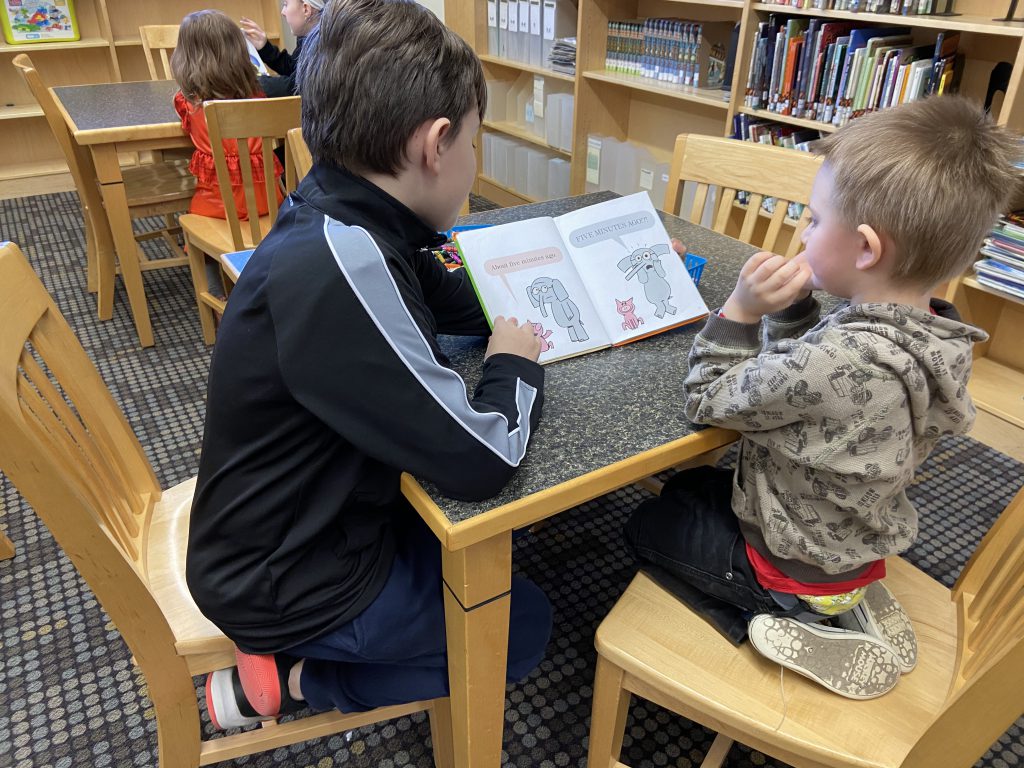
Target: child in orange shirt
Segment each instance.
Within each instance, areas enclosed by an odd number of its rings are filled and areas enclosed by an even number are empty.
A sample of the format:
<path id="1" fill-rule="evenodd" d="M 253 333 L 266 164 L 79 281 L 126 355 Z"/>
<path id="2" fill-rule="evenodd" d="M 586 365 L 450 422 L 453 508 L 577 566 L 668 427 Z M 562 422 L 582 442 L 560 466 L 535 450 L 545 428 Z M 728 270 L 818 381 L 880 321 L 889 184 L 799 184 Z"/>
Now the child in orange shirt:
<path id="1" fill-rule="evenodd" d="M 187 15 L 181 23 L 177 45 L 171 59 L 171 70 L 181 90 L 174 97 L 175 109 L 182 119 L 182 127 L 196 147 L 188 169 L 197 179 L 196 189 L 189 209 L 190 213 L 217 218 L 227 218 L 218 182 L 203 104 L 206 100 L 223 99 L 262 98 L 242 31 L 226 14 L 215 10 L 202 10 Z M 223 143 L 236 208 L 241 219 L 248 219 L 237 141 L 226 139 Z M 261 138 L 250 138 L 248 142 L 253 171 L 259 216 L 267 215 L 268 209 L 264 187 L 264 170 Z M 279 178 L 284 169 L 275 157 L 274 175 Z M 279 203 L 284 199 L 279 188 L 277 194 Z"/>

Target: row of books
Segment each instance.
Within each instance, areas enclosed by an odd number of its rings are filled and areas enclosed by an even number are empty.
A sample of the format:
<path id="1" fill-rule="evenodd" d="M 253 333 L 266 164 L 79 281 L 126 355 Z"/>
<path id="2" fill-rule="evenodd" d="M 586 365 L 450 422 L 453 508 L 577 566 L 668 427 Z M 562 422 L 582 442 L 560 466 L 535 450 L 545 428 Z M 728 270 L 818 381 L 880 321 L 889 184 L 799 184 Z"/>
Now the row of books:
<path id="1" fill-rule="evenodd" d="M 721 88 L 725 82 L 730 40 L 735 26 L 734 22 L 698 22 L 672 18 L 650 18 L 634 20 L 609 21 L 605 68 L 610 71 L 639 76 L 666 84 L 704 88 Z"/>
<path id="2" fill-rule="evenodd" d="M 535 66 L 542 66 L 551 59 L 552 50 L 557 40 L 574 37 L 576 33 L 577 7 L 575 0 L 487 0 L 488 52 L 493 55 Z"/>
<path id="3" fill-rule="evenodd" d="M 801 9 L 830 10 L 841 11 L 909 15 L 929 15 L 937 12 L 937 5 L 936 0 L 790 0 L 779 4 Z"/>
<path id="4" fill-rule="evenodd" d="M 855 22 L 812 18 L 778 18 L 773 14 L 768 21 L 759 23 L 745 93 L 745 106 L 840 126 L 863 114 L 919 99 L 932 94 L 957 91 L 965 57 L 957 51 L 960 32 L 939 32 L 934 44 L 915 45 L 908 27 L 864 27 Z"/>
<path id="5" fill-rule="evenodd" d="M 1024 298 L 1024 210 L 1003 216 L 984 243 L 981 252 L 985 259 L 977 261 L 974 266 L 978 282 L 988 287 L 1018 298 Z"/>
<path id="6" fill-rule="evenodd" d="M 794 149 L 799 151 L 812 152 L 817 142 L 823 137 L 820 131 L 775 122 L 757 118 L 741 113 L 734 116 L 732 138 Z M 798 219 L 803 211 L 803 204 L 790 202 L 787 216 L 791 219 Z M 773 213 L 777 203 L 774 197 L 764 197 L 760 206 L 769 213 Z M 740 190 L 737 195 L 737 201 L 746 204 L 749 200 L 749 193 Z"/>

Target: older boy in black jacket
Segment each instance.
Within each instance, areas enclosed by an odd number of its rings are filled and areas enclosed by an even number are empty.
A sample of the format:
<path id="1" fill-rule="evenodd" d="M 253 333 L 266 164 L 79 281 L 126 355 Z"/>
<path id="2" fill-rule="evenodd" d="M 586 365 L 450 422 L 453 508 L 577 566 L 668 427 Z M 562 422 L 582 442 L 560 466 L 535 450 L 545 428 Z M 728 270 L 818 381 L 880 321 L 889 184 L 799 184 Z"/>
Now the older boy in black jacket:
<path id="1" fill-rule="evenodd" d="M 303 131 L 315 163 L 240 277 L 220 327 L 210 375 L 207 421 L 188 547 L 187 582 L 198 607 L 239 646 L 238 667 L 211 673 L 206 686 L 212 720 L 221 728 L 242 725 L 302 706 L 349 711 L 446 695 L 447 677 L 439 543 L 399 494 L 399 472 L 410 471 L 458 498 L 485 498 L 499 491 L 520 463 L 541 411 L 543 372 L 536 362 L 540 346 L 528 324 L 496 319 L 479 384 L 471 400 L 437 344 L 436 333 L 486 335 L 489 328 L 465 274 L 445 270 L 425 248 L 441 242 L 437 232 L 451 226 L 475 176 L 474 140 L 487 99 L 481 67 L 473 51 L 430 13 L 409 0 L 350 0 L 329 4 L 305 47 L 299 73 L 303 97 Z M 540 589 L 524 579 L 512 579 L 508 679 L 520 679 L 541 660 L 550 631 L 550 606 Z"/>

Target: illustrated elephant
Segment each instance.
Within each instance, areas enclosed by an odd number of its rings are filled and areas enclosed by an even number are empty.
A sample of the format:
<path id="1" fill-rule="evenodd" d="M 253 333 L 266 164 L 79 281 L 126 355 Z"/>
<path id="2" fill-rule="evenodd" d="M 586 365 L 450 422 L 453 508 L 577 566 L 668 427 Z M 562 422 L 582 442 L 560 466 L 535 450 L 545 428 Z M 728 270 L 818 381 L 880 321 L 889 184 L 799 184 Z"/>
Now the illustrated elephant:
<path id="1" fill-rule="evenodd" d="M 660 319 L 664 317 L 666 313 L 674 315 L 678 309 L 668 302 L 672 294 L 671 286 L 666 279 L 666 273 L 660 257 L 672 252 L 667 245 L 657 244 L 650 247 L 638 248 L 618 262 L 617 266 L 624 274 L 627 281 L 635 277 L 643 286 L 645 297 L 655 308 L 655 316 Z"/>
<path id="2" fill-rule="evenodd" d="M 589 336 L 585 330 L 576 305 L 569 297 L 565 287 L 559 279 L 547 277 L 537 277 L 526 290 L 533 306 L 539 309 L 543 317 L 547 317 L 550 308 L 550 315 L 556 324 L 566 329 L 572 341 L 581 342 L 589 340 Z"/>

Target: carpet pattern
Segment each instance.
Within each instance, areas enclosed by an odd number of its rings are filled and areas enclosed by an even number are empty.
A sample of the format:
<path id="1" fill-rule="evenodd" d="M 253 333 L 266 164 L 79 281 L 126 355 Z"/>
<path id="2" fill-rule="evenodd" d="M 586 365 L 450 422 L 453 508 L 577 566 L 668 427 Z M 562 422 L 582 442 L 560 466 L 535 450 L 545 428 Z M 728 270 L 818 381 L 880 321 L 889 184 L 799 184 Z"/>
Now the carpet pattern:
<path id="1" fill-rule="evenodd" d="M 131 663 L 127 647 L 78 574 L 12 485 L 0 474 L 0 524 L 17 547 L 17 556 L 0 566 L 0 767 L 156 766 L 155 723 L 144 680 Z M 23 248 L 96 364 L 141 441 L 164 488 L 193 476 L 198 465 L 209 351 L 202 343 L 186 269 L 145 274 L 156 341 L 154 349 L 139 350 L 123 289 L 118 292 L 113 320 L 100 323 L 84 283 L 84 237 L 75 195 L 67 193 L 0 202 L 0 239 L 11 239 Z M 554 633 L 545 659 L 526 681 L 507 690 L 504 764 L 521 768 L 585 767 L 594 664 L 593 631 L 636 571 L 618 533 L 625 516 L 647 492 L 632 486 L 565 512 L 537 534 L 525 536 L 514 543 L 515 570 L 542 585 L 555 605 Z M 985 531 L 1024 480 L 1024 465 L 968 438 L 945 439 L 923 468 L 910 494 L 922 513 L 922 536 L 907 558 L 950 586 Z M 424 716 L 415 716 L 226 763 L 232 766 L 294 766 L 302 768 L 432 766 L 428 726 Z M 633 700 L 622 758 L 638 768 L 697 765 L 711 744 L 712 732 L 642 701 Z M 1024 723 L 1018 721 L 978 764 L 991 768 L 1024 766 Z M 783 765 L 759 752 L 736 745 L 725 764 L 731 768 Z M 206 738 L 217 736 L 204 717 Z M 197 680 L 197 695 L 202 702 L 202 680 Z M 489 204 L 476 198 L 474 210 Z"/>

